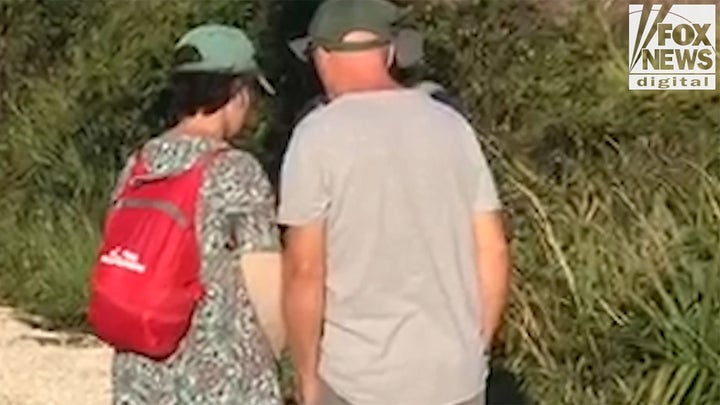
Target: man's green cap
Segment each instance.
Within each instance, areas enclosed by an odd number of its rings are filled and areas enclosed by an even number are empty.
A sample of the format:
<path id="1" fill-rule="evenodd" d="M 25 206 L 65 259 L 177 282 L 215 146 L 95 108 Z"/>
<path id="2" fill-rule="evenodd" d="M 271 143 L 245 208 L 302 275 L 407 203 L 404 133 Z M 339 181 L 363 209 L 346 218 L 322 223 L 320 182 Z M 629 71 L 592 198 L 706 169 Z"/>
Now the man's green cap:
<path id="1" fill-rule="evenodd" d="M 357 51 L 395 44 L 398 61 L 399 65 L 408 66 L 417 62 L 422 58 L 422 37 L 414 30 L 399 30 L 397 24 L 405 16 L 405 12 L 387 0 L 326 0 L 316 11 L 308 28 L 307 36 L 291 41 L 289 45 L 292 51 L 302 60 L 307 60 L 307 53 L 314 47 L 321 47 L 330 51 Z M 347 34 L 354 31 L 365 31 L 373 33 L 376 38 L 365 42 L 350 42 L 344 40 Z"/>
<path id="2" fill-rule="evenodd" d="M 262 87 L 270 94 L 275 94 L 274 89 L 260 71 L 256 58 L 255 48 L 243 30 L 235 27 L 215 24 L 206 24 L 195 28 L 186 33 L 176 44 L 175 48 L 176 54 L 176 62 L 173 68 L 175 72 L 198 72 L 232 74 L 245 74 L 254 75 Z"/>

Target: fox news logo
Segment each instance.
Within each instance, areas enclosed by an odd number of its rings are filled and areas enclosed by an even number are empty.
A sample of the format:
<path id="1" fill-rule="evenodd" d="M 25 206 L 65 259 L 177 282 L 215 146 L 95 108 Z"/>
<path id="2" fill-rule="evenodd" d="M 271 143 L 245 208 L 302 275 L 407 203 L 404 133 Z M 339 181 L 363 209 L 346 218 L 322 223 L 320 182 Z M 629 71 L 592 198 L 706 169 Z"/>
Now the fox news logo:
<path id="1" fill-rule="evenodd" d="M 629 73 L 629 90 L 714 90 L 716 86 L 716 16 L 715 5 L 652 5 L 630 4 L 629 9 Z"/>

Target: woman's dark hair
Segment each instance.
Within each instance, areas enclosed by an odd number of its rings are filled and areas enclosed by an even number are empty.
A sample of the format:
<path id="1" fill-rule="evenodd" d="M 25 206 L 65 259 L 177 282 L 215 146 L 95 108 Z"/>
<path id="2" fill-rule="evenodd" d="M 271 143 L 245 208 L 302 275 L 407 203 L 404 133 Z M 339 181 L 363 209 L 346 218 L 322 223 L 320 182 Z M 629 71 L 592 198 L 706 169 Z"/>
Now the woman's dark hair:
<path id="1" fill-rule="evenodd" d="M 170 109 L 171 116 L 176 120 L 199 113 L 212 114 L 228 102 L 232 97 L 246 87 L 254 97 L 256 90 L 256 79 L 250 75 L 229 74 L 216 72 L 176 72 L 171 76 L 170 87 L 171 98 Z M 176 51 L 174 65 L 176 66 L 191 62 L 198 62 L 203 59 L 197 49 L 191 46 L 184 46 Z"/>
<path id="2" fill-rule="evenodd" d="M 170 83 L 171 101 L 170 106 L 171 114 L 176 120 L 199 113 L 211 114 L 217 111 L 248 84 L 247 79 L 241 76 L 220 73 L 204 72 L 177 72 L 172 75 Z"/>

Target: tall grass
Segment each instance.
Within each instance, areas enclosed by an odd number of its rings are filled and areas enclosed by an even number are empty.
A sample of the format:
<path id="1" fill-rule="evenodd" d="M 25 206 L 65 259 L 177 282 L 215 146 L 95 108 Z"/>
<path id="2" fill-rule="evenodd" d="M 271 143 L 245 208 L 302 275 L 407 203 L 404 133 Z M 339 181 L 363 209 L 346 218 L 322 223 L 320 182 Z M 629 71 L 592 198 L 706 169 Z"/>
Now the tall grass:
<path id="1" fill-rule="evenodd" d="M 504 350 L 510 367 L 522 376 L 527 388 L 539 404 L 720 404 L 720 321 L 715 315 L 720 304 L 717 272 L 720 268 L 720 101 L 719 92 L 666 92 L 642 94 L 627 92 L 627 4 L 619 1 L 565 3 L 561 15 L 532 6 L 543 2 L 471 1 L 450 7 L 418 5 L 418 19 L 430 34 L 428 72 L 459 91 L 489 153 L 503 189 L 512 224 L 515 282 Z"/>
<path id="2" fill-rule="evenodd" d="M 514 195 L 511 203 L 517 210 L 515 250 L 519 279 L 515 289 L 507 351 L 511 356 L 513 366 L 525 376 L 528 387 L 542 403 L 625 404 L 708 404 L 720 402 L 717 379 L 720 374 L 720 320 L 714 315 L 720 306 L 720 285 L 716 272 L 720 267 L 720 210 L 720 178 L 693 162 L 674 161 L 680 173 L 671 177 L 658 151 L 647 150 L 643 145 L 639 150 L 607 151 L 618 160 L 621 152 L 632 158 L 621 164 L 619 170 L 610 162 L 576 172 L 572 182 L 559 185 L 540 180 L 518 162 L 507 161 L 502 166 L 508 174 L 508 191 Z"/>
<path id="3" fill-rule="evenodd" d="M 29 221 L 25 224 L 13 226 L 13 232 L 0 235 L 4 260 L 0 280 L 4 298 L 13 303 L 26 312 L 42 316 L 44 327 L 77 327 L 82 325 L 86 300 L 86 276 L 95 254 L 98 241 L 98 226 L 94 221 L 90 221 L 85 213 L 68 207 L 55 212 L 52 217 Z"/>

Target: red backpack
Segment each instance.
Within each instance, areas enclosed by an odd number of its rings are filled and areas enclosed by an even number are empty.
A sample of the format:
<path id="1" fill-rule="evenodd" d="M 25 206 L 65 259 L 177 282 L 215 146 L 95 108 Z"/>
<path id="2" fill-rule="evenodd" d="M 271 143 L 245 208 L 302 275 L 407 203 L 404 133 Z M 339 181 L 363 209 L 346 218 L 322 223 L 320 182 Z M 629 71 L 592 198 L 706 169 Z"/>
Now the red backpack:
<path id="1" fill-rule="evenodd" d="M 156 359 L 166 358 L 174 352 L 187 332 L 196 305 L 205 292 L 200 280 L 201 255 L 197 236 L 198 228 L 195 220 L 204 168 L 210 159 L 201 159 L 189 169 L 179 173 L 162 176 L 151 174 L 139 152 L 135 164 L 106 219 L 103 239 L 91 278 L 91 294 L 88 312 L 89 323 L 98 337 L 118 350 L 134 352 Z"/>

